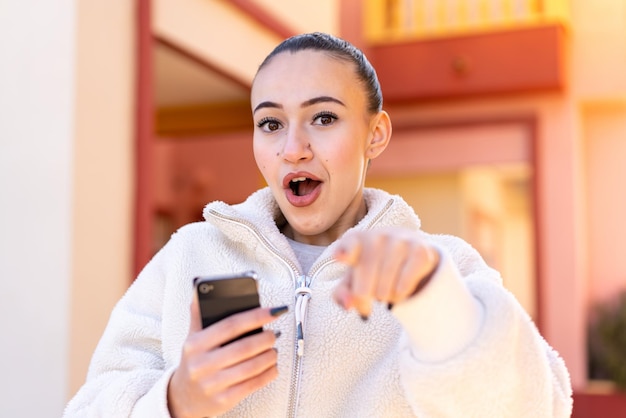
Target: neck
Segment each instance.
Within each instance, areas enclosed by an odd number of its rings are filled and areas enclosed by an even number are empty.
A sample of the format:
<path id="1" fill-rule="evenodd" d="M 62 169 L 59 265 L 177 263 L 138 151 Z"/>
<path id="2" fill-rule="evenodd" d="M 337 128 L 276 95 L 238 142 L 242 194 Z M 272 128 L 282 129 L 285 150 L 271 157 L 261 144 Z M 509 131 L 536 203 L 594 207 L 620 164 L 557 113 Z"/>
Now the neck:
<path id="1" fill-rule="evenodd" d="M 322 233 L 311 235 L 302 234 L 296 230 L 287 222 L 280 228 L 282 233 L 289 238 L 295 241 L 306 244 L 320 246 L 327 246 L 331 244 L 344 234 L 349 229 L 356 225 L 367 213 L 367 208 L 364 198 L 356 209 L 353 215 L 349 217 L 347 213 L 328 229 Z"/>

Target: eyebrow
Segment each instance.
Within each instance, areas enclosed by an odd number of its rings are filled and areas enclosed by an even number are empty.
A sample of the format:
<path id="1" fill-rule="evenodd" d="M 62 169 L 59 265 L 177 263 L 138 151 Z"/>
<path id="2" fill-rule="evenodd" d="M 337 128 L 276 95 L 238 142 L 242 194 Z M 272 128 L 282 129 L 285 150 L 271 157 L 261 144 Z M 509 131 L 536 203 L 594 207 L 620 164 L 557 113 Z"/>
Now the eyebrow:
<path id="1" fill-rule="evenodd" d="M 341 105 L 345 107 L 345 104 L 341 101 L 340 100 L 330 96 L 319 96 L 321 97 L 316 97 L 303 102 L 301 106 L 302 108 L 314 105 L 314 104 L 328 102 L 333 102 Z"/>
<path id="2" fill-rule="evenodd" d="M 304 101 L 300 107 L 303 108 L 308 107 L 320 103 L 324 103 L 329 102 L 336 103 L 340 105 L 345 107 L 345 104 L 340 100 L 330 96 L 320 96 Z M 264 101 L 255 107 L 253 114 L 259 110 L 263 108 L 270 108 L 283 109 L 283 106 L 277 103 L 269 101 Z"/>
<path id="3" fill-rule="evenodd" d="M 263 108 L 273 108 L 282 109 L 282 105 L 276 104 L 278 103 L 268 101 L 264 101 L 257 105 L 253 111 L 253 114 L 257 112 L 259 110 Z"/>

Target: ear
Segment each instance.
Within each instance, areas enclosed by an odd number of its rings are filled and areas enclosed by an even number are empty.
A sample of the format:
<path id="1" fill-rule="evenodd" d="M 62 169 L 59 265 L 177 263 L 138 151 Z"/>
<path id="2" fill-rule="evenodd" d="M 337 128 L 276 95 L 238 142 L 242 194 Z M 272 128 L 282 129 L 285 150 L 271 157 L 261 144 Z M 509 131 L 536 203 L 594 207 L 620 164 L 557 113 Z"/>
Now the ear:
<path id="1" fill-rule="evenodd" d="M 369 142 L 366 151 L 366 157 L 371 160 L 379 156 L 385 149 L 390 141 L 392 130 L 391 120 L 387 112 L 380 110 L 372 119 L 370 126 L 370 133 Z"/>

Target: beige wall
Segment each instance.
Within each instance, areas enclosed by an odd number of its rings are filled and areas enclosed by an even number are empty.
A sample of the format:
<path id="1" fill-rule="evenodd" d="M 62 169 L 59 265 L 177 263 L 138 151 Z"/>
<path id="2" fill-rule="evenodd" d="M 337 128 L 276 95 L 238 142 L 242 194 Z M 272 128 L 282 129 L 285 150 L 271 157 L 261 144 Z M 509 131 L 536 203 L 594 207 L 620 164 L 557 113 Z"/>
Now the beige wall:
<path id="1" fill-rule="evenodd" d="M 626 99 L 622 102 L 591 105 L 584 107 L 583 112 L 584 138 L 587 197 L 587 206 L 588 244 L 586 250 L 589 255 L 589 271 L 588 276 L 590 305 L 605 303 L 617 296 L 618 291 L 626 291 L 626 218 L 626 190 L 623 183 L 626 178 Z"/>
<path id="2" fill-rule="evenodd" d="M 186 0 L 153 0 L 153 27 L 154 33 L 176 43 L 190 52 L 211 63 L 244 83 L 250 83 L 263 59 L 281 39 L 271 31 L 261 26 L 250 17 L 242 14 L 237 8 L 226 1 Z"/>
<path id="3" fill-rule="evenodd" d="M 134 193 L 133 175 L 135 67 L 135 2 L 112 2 L 104 0 L 77 2 L 75 83 L 76 87 L 75 103 L 74 160 L 73 173 L 74 189 L 72 234 L 73 238 L 73 250 L 70 348 L 67 354 L 70 360 L 67 396 L 72 396 L 84 381 L 89 360 L 106 324 L 111 309 L 131 281 L 132 234 L 132 205 Z"/>
<path id="4" fill-rule="evenodd" d="M 538 320 L 536 289 L 536 275 L 534 254 L 536 247 L 534 222 L 532 217 L 534 197 L 532 187 L 532 160 L 520 163 L 476 166 L 461 171 L 461 189 L 463 198 L 461 207 L 464 211 L 464 228 L 460 236 L 464 238 L 480 252 L 488 264 L 499 271 L 502 277 L 504 286 L 512 292 L 527 312 L 533 319 Z"/>
<path id="5" fill-rule="evenodd" d="M 309 32 L 320 31 L 339 35 L 339 0 L 294 1 L 292 0 L 254 0 L 252 1 L 275 14 L 275 16 L 291 29 L 297 32 Z"/>
<path id="6" fill-rule="evenodd" d="M 72 246 L 71 238 L 72 220 L 73 97 L 75 8 L 73 1 L 62 0 L 55 2 L 2 2 L 0 16 L 0 217 L 0 328 L 3 334 L 0 349 L 0 398 L 0 417 L 60 416 L 65 403 L 68 375 L 68 355 L 69 311 Z"/>
<path id="7" fill-rule="evenodd" d="M 0 68 L 0 124 L 3 130 L 0 155 L 0 183 L 3 200 L 0 216 L 3 234 L 0 239 L 0 276 L 4 295 L 0 320 L 6 344 L 2 345 L 3 373 L 1 416 L 60 416 L 67 400 L 84 380 L 88 361 L 113 305 L 130 282 L 132 175 L 134 68 L 134 8 L 132 3 L 112 3 L 105 1 L 76 2 L 63 1 L 34 5 L 24 2 L 11 3 L 10 12 L 0 14 L 0 37 L 11 41 L 0 44 L 4 64 Z"/>
<path id="8" fill-rule="evenodd" d="M 251 17 L 244 14 L 236 7 L 224 0 L 209 1 L 203 0 L 153 0 L 154 33 L 174 42 L 243 82 L 250 83 L 264 57 L 283 39 L 269 29 L 262 26 Z M 254 0 L 250 2 L 264 9 L 278 21 L 294 32 L 324 31 L 337 34 L 339 29 L 339 0 L 323 0 L 311 2 L 305 2 L 286 0 Z"/>

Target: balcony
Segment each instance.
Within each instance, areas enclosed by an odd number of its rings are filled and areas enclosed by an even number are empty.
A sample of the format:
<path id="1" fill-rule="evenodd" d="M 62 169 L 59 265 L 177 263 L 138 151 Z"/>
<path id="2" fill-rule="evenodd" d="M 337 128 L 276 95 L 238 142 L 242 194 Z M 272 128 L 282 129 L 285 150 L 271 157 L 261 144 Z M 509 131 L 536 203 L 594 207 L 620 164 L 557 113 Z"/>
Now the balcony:
<path id="1" fill-rule="evenodd" d="M 367 52 L 378 73 L 387 101 L 392 102 L 414 101 L 496 94 L 562 90 L 566 83 L 564 55 L 568 22 L 568 9 L 564 0 L 541 1 L 499 0 L 368 0 L 365 6 L 365 34 L 369 47 Z"/>

